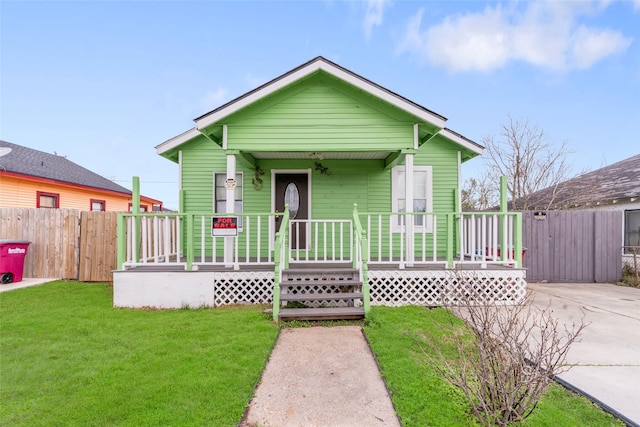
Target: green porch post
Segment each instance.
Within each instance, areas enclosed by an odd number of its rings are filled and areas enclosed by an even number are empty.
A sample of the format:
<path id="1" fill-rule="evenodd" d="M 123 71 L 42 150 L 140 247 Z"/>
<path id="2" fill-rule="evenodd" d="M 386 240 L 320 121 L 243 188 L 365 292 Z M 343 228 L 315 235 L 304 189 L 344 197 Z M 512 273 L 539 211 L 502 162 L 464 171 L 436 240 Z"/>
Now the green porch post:
<path id="1" fill-rule="evenodd" d="M 281 252 L 282 238 L 279 231 L 276 234 L 276 240 L 274 256 L 275 271 L 274 274 L 274 284 L 272 310 L 272 316 L 273 320 L 277 322 L 279 320 L 280 300 L 280 293 L 281 273 L 282 269 L 281 262 Z"/>
<path id="2" fill-rule="evenodd" d="M 120 270 L 124 270 L 124 264 L 126 256 L 126 217 L 122 214 L 118 214 L 117 219 L 117 261 L 116 268 Z"/>
<path id="3" fill-rule="evenodd" d="M 184 213 L 185 211 L 185 190 L 179 190 L 179 208 L 178 206 L 179 213 Z"/>
<path id="4" fill-rule="evenodd" d="M 368 239 L 365 231 L 363 229 L 362 234 L 362 249 L 361 247 L 362 255 L 362 259 L 363 291 L 363 305 L 365 313 L 365 317 L 369 313 L 370 309 L 370 288 L 368 278 L 368 258 L 369 254 L 368 243 Z"/>
<path id="5" fill-rule="evenodd" d="M 447 264 L 448 268 L 453 268 L 454 264 L 453 265 L 454 249 L 454 238 L 453 234 L 454 222 L 454 213 L 447 213 L 447 249 L 446 256 Z"/>
<path id="6" fill-rule="evenodd" d="M 516 268 L 523 268 L 522 243 L 522 212 L 516 212 L 514 219 L 514 254 L 516 262 Z"/>
<path id="7" fill-rule="evenodd" d="M 454 254 L 459 253 L 461 249 L 460 244 L 460 240 L 461 231 L 460 227 L 461 221 L 458 221 L 455 227 L 455 233 L 453 241 L 454 243 Z M 454 195 L 455 211 L 458 213 L 457 218 L 461 218 L 459 214 L 461 211 L 459 199 L 459 191 L 454 189 Z"/>
<path id="8" fill-rule="evenodd" d="M 139 177 L 135 176 L 132 179 L 132 208 L 134 228 L 133 258 L 135 262 L 139 262 L 141 260 L 139 259 L 141 232 L 141 222 L 139 214 L 140 214 L 140 182 Z"/>
<path id="9" fill-rule="evenodd" d="M 504 213 L 508 212 L 508 200 L 507 177 L 505 176 L 501 176 L 500 179 L 500 212 Z"/>
<path id="10" fill-rule="evenodd" d="M 507 186 L 507 180 L 506 176 L 500 176 L 500 212 L 505 215 L 508 211 Z M 501 218 L 502 226 L 501 253 L 501 257 L 500 257 L 502 261 L 506 260 L 509 249 L 507 246 L 507 216 L 502 214 Z"/>
<path id="11" fill-rule="evenodd" d="M 194 249 L 194 214 L 187 214 L 187 251 L 186 270 L 192 270 L 195 250 Z"/>
<path id="12" fill-rule="evenodd" d="M 184 249 L 185 245 L 185 233 L 186 227 L 185 229 L 186 224 L 182 221 L 180 221 L 180 242 L 179 242 L 181 250 L 177 255 L 179 260 L 185 253 Z M 179 189 L 179 193 L 178 212 L 182 214 L 186 212 L 185 207 L 186 194 L 185 190 Z M 214 256 L 215 258 L 215 253 Z"/>

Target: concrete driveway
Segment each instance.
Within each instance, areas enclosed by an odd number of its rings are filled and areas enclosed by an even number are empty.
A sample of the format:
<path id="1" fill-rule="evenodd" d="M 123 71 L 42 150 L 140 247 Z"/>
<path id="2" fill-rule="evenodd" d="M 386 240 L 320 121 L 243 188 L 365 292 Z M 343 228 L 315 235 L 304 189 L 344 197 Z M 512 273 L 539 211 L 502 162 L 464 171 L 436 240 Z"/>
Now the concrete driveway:
<path id="1" fill-rule="evenodd" d="M 610 284 L 563 284 L 555 283 L 541 284 L 531 283 L 527 286 L 532 291 L 534 303 L 542 308 L 549 304 L 556 318 L 562 322 L 568 323 L 584 321 L 591 324 L 583 331 L 581 342 L 574 343 L 569 352 L 566 362 L 577 365 L 559 377 L 560 378 L 623 415 L 626 421 L 640 425 L 640 289 L 618 286 Z"/>

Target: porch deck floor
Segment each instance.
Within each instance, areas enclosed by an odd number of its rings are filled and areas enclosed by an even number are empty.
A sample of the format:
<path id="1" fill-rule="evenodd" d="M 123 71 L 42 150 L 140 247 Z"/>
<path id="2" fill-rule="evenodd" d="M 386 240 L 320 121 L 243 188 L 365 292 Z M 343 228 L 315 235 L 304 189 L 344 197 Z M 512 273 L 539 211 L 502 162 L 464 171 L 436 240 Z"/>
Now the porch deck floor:
<path id="1" fill-rule="evenodd" d="M 368 265 L 370 271 L 418 271 L 416 270 L 429 271 L 460 270 L 509 270 L 514 268 L 509 266 L 498 264 L 488 263 L 486 267 L 482 267 L 481 261 L 472 261 L 469 259 L 460 264 L 459 258 L 455 259 L 457 263 L 453 269 L 446 268 L 446 260 L 443 258 L 438 260 L 439 264 L 428 264 L 416 263 L 410 266 L 405 264 L 401 269 L 399 260 L 378 262 L 370 262 Z M 234 269 L 233 266 L 225 266 L 224 263 L 199 264 L 199 262 L 194 262 L 194 268 L 191 272 L 197 271 L 204 272 L 237 272 L 274 271 L 274 263 L 257 264 L 255 263 L 243 264 L 239 264 L 238 269 Z M 134 272 L 176 272 L 189 271 L 185 269 L 186 260 L 182 260 L 182 264 L 176 263 L 155 263 L 151 262 L 131 267 L 127 267 L 125 271 Z M 318 261 L 318 262 L 302 260 L 290 262 L 290 268 L 320 268 L 324 269 L 339 268 L 347 268 L 352 266 L 351 262 L 336 262 Z M 210 259 L 205 262 L 211 262 Z"/>

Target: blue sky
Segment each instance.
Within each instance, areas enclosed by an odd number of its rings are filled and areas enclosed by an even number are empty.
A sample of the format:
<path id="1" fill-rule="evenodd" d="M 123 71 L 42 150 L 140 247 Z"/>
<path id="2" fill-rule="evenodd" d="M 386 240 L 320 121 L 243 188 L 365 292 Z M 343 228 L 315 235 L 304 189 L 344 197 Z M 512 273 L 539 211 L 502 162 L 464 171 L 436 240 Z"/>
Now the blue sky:
<path id="1" fill-rule="evenodd" d="M 573 170 L 595 169 L 640 153 L 640 1 L 487 2 L 475 1 L 228 1 L 108 1 L 0 1 L 0 7 L 0 139 L 62 156 L 130 188 L 132 175 L 140 176 L 143 194 L 164 201 L 166 207 L 177 208 L 178 166 L 156 154 L 154 146 L 192 127 L 196 117 L 317 56 L 323 56 L 448 118 L 448 127 L 476 141 L 497 133 L 509 115 L 541 125 L 554 145 L 566 140 L 572 150 Z M 483 160 L 475 159 L 462 166 L 466 178 L 483 170 Z"/>

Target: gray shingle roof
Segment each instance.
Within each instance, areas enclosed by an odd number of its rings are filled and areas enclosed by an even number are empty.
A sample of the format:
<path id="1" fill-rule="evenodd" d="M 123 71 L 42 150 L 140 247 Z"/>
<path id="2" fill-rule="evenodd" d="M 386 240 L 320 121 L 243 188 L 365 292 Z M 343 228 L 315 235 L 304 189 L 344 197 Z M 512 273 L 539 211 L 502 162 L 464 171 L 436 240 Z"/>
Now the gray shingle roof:
<path id="1" fill-rule="evenodd" d="M 132 194 L 130 190 L 107 179 L 61 156 L 40 151 L 8 142 L 0 140 L 0 147 L 9 147 L 11 151 L 0 158 L 0 168 L 9 172 L 53 180 L 126 194 Z"/>
<path id="2" fill-rule="evenodd" d="M 592 206 L 627 201 L 631 199 L 640 197 L 640 154 L 571 179 L 559 184 L 552 204 L 553 208 L 567 208 Z M 533 209 L 545 209 L 553 194 L 553 188 L 547 188 L 531 194 L 529 201 Z"/>

